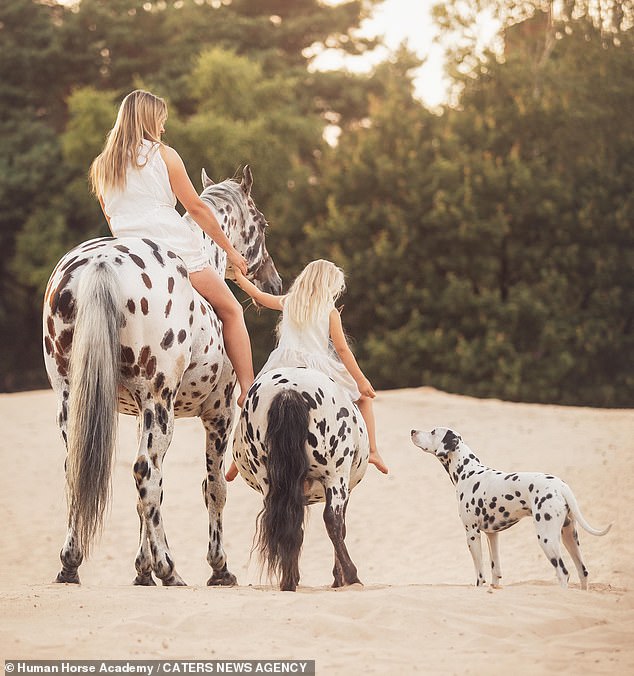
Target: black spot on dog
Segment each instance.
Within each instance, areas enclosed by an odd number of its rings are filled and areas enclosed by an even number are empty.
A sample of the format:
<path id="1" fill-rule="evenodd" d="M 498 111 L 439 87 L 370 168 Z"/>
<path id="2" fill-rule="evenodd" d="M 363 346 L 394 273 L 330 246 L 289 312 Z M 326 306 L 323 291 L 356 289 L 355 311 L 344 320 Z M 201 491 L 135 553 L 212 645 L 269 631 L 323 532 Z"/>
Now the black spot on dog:
<path id="1" fill-rule="evenodd" d="M 460 440 L 460 437 L 452 432 L 453 431 L 448 430 L 442 439 L 442 443 L 444 448 L 446 452 L 454 451 L 457 447 Z"/>

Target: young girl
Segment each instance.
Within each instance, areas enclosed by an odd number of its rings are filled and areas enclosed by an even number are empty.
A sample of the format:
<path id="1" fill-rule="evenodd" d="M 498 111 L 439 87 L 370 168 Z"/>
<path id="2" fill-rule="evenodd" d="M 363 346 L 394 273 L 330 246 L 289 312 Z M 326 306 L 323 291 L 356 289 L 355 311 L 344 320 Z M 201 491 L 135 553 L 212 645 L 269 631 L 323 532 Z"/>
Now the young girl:
<path id="1" fill-rule="evenodd" d="M 344 273 L 329 260 L 317 260 L 308 264 L 295 280 L 286 296 L 276 296 L 260 291 L 236 269 L 236 283 L 260 305 L 283 312 L 278 329 L 278 344 L 263 367 L 261 373 L 283 366 L 306 366 L 322 371 L 343 387 L 357 404 L 366 422 L 370 446 L 369 462 L 375 465 L 382 473 L 387 473 L 388 469 L 377 450 L 372 400 L 376 394 L 371 384 L 359 367 L 346 341 L 339 313 L 334 304 L 345 288 Z M 228 481 L 234 480 L 239 470 L 233 462 L 225 476 Z M 329 338 L 338 355 L 341 362 L 329 353 Z"/>
<path id="2" fill-rule="evenodd" d="M 251 348 L 241 306 L 222 279 L 208 264 L 201 232 L 183 220 L 175 208 L 177 198 L 198 225 L 227 253 L 228 260 L 234 268 L 246 274 L 247 263 L 230 242 L 210 209 L 197 194 L 178 153 L 160 141 L 168 115 L 165 101 L 146 91 L 136 90 L 127 95 L 121 104 L 114 127 L 109 133 L 103 151 L 93 162 L 90 171 L 91 184 L 114 236 L 146 237 L 166 246 L 182 258 L 188 270 L 190 281 L 196 290 L 212 304 L 222 322 L 225 348 L 236 373 L 241 390 L 237 403 L 241 406 L 253 379 Z"/>

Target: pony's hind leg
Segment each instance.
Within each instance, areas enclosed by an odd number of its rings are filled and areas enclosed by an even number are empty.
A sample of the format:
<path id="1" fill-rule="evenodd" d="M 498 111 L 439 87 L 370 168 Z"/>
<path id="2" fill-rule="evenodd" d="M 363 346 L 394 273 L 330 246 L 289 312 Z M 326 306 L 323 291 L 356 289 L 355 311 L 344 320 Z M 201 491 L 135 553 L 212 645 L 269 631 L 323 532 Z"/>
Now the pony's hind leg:
<path id="1" fill-rule="evenodd" d="M 227 489 L 224 471 L 224 459 L 233 420 L 233 409 L 232 400 L 228 405 L 224 405 L 226 397 L 222 394 L 216 394 L 223 399 L 217 409 L 212 406 L 203 414 L 202 419 L 206 434 L 206 476 L 202 483 L 202 490 L 209 517 L 209 539 L 207 560 L 213 571 L 207 582 L 208 586 L 232 586 L 237 584 L 237 577 L 228 570 L 226 555 L 223 545 L 223 534 L 222 517 L 226 499 Z M 225 388 L 217 388 L 221 391 Z"/>
<path id="2" fill-rule="evenodd" d="M 133 582 L 134 585 L 143 586 L 156 586 L 156 582 L 152 576 L 152 567 L 153 561 L 149 541 L 146 521 L 144 517 L 144 510 L 142 500 L 137 500 L 137 512 L 140 520 L 139 549 L 135 561 L 135 567 L 137 571 L 137 575 Z"/>
<path id="3" fill-rule="evenodd" d="M 137 458 L 134 465 L 134 476 L 137 487 L 142 521 L 140 546 L 137 558 L 141 563 L 136 572 L 144 579 L 148 556 L 148 546 L 151 553 L 153 571 L 165 586 L 182 586 L 186 584 L 176 571 L 167 542 L 161 515 L 161 506 L 163 493 L 162 462 L 172 437 L 174 421 L 173 410 L 167 408 L 159 399 L 152 408 L 146 406 L 140 415 L 142 428 Z M 144 539 L 144 528 L 147 535 Z"/>
<path id="4" fill-rule="evenodd" d="M 326 504 L 323 515 L 325 525 L 335 551 L 335 566 L 333 571 L 334 577 L 333 587 L 338 587 L 360 583 L 357 573 L 357 569 L 352 561 L 345 544 L 346 529 L 345 518 L 349 494 L 346 484 L 341 484 L 338 488 L 332 484 L 326 488 Z"/>

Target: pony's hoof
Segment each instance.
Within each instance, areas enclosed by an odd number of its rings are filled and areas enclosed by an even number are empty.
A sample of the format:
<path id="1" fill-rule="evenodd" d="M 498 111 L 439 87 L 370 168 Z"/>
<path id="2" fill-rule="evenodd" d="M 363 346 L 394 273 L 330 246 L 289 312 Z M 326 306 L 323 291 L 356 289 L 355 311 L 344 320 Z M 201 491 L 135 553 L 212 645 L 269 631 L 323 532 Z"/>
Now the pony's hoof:
<path id="1" fill-rule="evenodd" d="M 162 582 L 163 586 L 187 586 L 184 580 L 177 574 L 173 574 L 167 578 L 163 579 Z"/>
<path id="2" fill-rule="evenodd" d="M 65 571 L 61 571 L 57 576 L 53 583 L 59 583 L 80 584 L 80 579 L 77 573 L 71 575 L 63 572 Z"/>
<path id="3" fill-rule="evenodd" d="M 156 582 L 150 573 L 147 574 L 138 574 L 134 580 L 132 585 L 139 586 L 156 586 Z"/>
<path id="4" fill-rule="evenodd" d="M 226 570 L 220 572 L 214 572 L 212 576 L 207 580 L 207 586 L 233 586 L 237 585 L 237 579 L 235 575 Z"/>
<path id="5" fill-rule="evenodd" d="M 343 590 L 341 589 L 363 590 L 365 585 L 361 582 L 358 578 L 354 580 L 346 583 L 335 580 L 332 585 L 332 588 Z"/>

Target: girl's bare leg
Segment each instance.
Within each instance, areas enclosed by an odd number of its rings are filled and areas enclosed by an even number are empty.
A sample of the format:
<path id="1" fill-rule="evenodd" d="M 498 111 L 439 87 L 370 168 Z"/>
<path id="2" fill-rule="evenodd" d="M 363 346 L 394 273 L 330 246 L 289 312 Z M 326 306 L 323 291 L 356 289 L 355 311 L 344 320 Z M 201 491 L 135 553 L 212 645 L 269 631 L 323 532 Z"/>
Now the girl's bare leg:
<path id="1" fill-rule="evenodd" d="M 236 477 L 238 475 L 238 471 L 239 471 L 235 462 L 236 461 L 232 461 L 230 466 L 228 470 L 225 475 L 226 482 L 227 481 L 233 481 Z"/>
<path id="2" fill-rule="evenodd" d="M 363 395 L 356 403 L 365 421 L 368 433 L 370 449 L 369 462 L 377 467 L 384 474 L 388 474 L 388 468 L 378 452 L 377 448 L 375 419 L 374 417 L 372 399 Z"/>
<path id="3" fill-rule="evenodd" d="M 225 349 L 236 373 L 241 392 L 238 398 L 238 405 L 242 406 L 247 393 L 254 379 L 251 346 L 243 315 L 242 307 L 221 278 L 212 268 L 208 267 L 200 271 L 189 274 L 190 280 L 195 289 L 211 303 L 223 324 L 223 333 Z"/>

